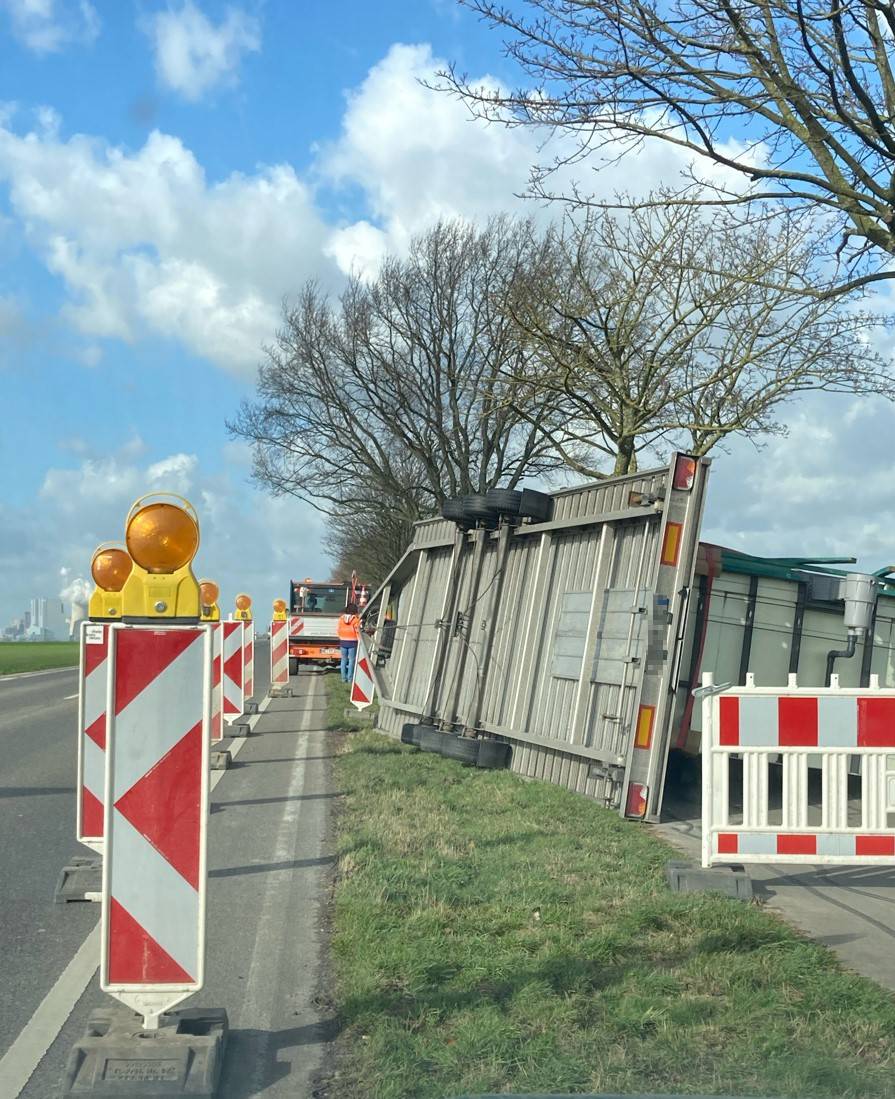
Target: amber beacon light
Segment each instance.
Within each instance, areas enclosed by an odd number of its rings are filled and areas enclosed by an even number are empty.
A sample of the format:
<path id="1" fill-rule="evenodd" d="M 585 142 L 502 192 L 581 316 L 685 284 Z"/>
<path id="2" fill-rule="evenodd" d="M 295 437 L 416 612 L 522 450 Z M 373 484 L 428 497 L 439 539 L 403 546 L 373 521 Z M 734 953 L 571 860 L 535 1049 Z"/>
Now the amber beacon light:
<path id="1" fill-rule="evenodd" d="M 220 592 L 218 584 L 212 580 L 204 579 L 199 581 L 201 616 L 201 621 L 220 621 L 220 609 L 218 603 Z"/>
<path id="2" fill-rule="evenodd" d="M 277 599 L 273 601 L 273 621 L 285 621 L 287 617 L 286 612 L 286 602 L 282 599 Z"/>
<path id="3" fill-rule="evenodd" d="M 125 522 L 125 544 L 135 565 L 122 590 L 122 615 L 125 622 L 194 622 L 200 619 L 200 598 L 199 585 L 191 569 L 191 563 L 198 550 L 200 541 L 198 517 L 192 503 L 179 496 L 167 493 L 155 493 L 140 498 L 132 506 Z"/>
<path id="4" fill-rule="evenodd" d="M 235 603 L 236 609 L 234 615 L 235 620 L 252 621 L 252 598 L 245 593 L 241 593 L 236 596 Z"/>
<path id="5" fill-rule="evenodd" d="M 94 552 L 91 562 L 91 574 L 96 587 L 89 600 L 88 617 L 95 621 L 111 621 L 120 620 L 122 616 L 122 589 L 133 568 L 133 561 L 121 543 L 102 543 Z"/>

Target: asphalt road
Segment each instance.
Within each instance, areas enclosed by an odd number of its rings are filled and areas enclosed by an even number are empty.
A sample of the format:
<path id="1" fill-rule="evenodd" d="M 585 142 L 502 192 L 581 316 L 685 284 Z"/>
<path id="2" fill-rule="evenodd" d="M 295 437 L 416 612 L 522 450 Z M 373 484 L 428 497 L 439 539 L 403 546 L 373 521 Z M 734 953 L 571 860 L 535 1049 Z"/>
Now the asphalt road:
<path id="1" fill-rule="evenodd" d="M 90 855 L 74 841 L 76 760 L 75 743 L 77 672 L 70 669 L 0 680 L 0 750 L 2 754 L 0 797 L 0 934 L 3 946 L 3 978 L 0 982 L 0 1050 L 7 1048 L 34 1012 L 97 919 L 98 905 L 55 905 L 52 898 L 61 869 L 72 854 Z"/>
<path id="2" fill-rule="evenodd" d="M 232 744 L 239 754 L 212 792 L 209 840 L 208 927 L 206 987 L 183 1006 L 227 1009 L 231 1030 L 220 1094 L 235 1099 L 259 1095 L 297 1099 L 311 1095 L 313 1079 L 323 1066 L 333 1025 L 321 963 L 322 905 L 332 856 L 327 845 L 334 793 L 331 782 L 332 737 L 321 730 L 325 686 L 321 675 L 304 674 L 292 683 L 298 698 L 272 700 L 254 725 L 253 735 Z M 23 681 L 0 683 L 3 739 L 15 737 L 15 768 L 3 768 L 17 795 L 2 798 L 3 812 L 15 801 L 6 834 L 27 836 L 27 851 L 2 851 L 2 881 L 15 882 L 16 902 L 6 889 L 0 899 L 7 981 L 0 982 L 0 1056 L 15 1039 L 48 992 L 71 960 L 98 918 L 98 904 L 53 905 L 52 892 L 60 866 L 78 849 L 74 841 L 74 702 L 63 699 L 74 691 L 74 673 L 57 676 L 61 685 Z M 59 1094 L 71 1045 L 83 1035 L 90 1011 L 113 1002 L 100 991 L 95 973 L 71 1010 L 21 1094 L 24 1099 L 49 1099 Z M 262 642 L 256 648 L 256 699 L 266 694 L 268 651 Z M 1 1086 L 2 1099 L 16 1099 Z"/>

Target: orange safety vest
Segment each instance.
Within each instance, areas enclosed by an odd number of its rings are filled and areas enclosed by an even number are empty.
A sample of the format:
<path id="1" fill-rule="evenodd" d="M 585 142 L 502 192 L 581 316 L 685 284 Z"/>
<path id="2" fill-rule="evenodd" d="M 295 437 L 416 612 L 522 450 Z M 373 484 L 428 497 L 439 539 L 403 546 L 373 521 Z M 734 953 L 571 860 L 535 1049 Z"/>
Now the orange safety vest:
<path id="1" fill-rule="evenodd" d="M 359 632 L 360 622 L 359 618 L 355 615 L 348 615 L 344 614 L 339 617 L 337 631 L 338 639 L 343 642 L 357 641 Z"/>

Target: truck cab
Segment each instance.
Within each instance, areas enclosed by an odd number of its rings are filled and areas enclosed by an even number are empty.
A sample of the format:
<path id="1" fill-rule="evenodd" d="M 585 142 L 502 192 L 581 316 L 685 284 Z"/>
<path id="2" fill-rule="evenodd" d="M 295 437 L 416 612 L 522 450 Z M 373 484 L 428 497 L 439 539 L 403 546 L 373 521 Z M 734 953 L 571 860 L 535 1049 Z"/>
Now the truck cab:
<path id="1" fill-rule="evenodd" d="M 297 674 L 302 662 L 324 667 L 336 666 L 341 658 L 337 629 L 338 620 L 349 602 L 357 602 L 360 587 L 354 578 L 350 581 L 317 582 L 308 578 L 290 582 L 290 626 L 289 649 L 290 675 Z"/>

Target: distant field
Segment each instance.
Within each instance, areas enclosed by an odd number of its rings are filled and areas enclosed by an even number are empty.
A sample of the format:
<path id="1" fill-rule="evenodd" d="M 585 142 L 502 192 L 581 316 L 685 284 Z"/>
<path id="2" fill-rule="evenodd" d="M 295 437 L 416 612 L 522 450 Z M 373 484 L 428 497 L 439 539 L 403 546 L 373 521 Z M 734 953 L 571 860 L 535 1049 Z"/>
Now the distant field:
<path id="1" fill-rule="evenodd" d="M 79 642 L 0 642 L 0 675 L 42 670 L 60 667 L 74 666 L 78 664 Z"/>

